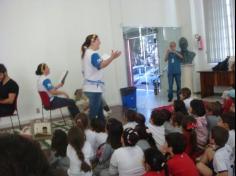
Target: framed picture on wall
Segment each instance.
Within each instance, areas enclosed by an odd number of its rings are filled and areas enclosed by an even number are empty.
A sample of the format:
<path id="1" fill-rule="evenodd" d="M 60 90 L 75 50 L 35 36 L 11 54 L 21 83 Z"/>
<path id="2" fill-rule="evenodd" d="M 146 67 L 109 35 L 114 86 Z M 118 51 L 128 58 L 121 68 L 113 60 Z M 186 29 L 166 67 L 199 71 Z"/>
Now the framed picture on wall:
<path id="1" fill-rule="evenodd" d="M 51 139 L 52 135 L 52 130 L 51 123 L 47 121 L 35 120 L 37 121 L 32 122 L 32 124 L 33 138 L 36 140 L 40 140 Z"/>

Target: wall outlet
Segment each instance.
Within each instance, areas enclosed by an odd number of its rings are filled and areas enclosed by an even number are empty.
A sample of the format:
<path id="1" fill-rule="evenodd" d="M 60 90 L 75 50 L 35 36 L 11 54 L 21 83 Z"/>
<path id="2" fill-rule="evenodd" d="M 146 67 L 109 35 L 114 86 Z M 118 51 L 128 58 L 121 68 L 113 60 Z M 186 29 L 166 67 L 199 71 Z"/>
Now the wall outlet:
<path id="1" fill-rule="evenodd" d="M 36 108 L 36 113 L 39 114 L 40 112 L 40 108 Z"/>

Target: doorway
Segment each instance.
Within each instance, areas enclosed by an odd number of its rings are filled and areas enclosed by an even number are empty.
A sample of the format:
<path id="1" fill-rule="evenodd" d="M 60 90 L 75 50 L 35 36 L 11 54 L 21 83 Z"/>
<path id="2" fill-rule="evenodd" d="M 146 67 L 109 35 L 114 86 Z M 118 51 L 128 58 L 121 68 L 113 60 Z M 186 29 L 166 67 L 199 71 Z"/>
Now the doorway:
<path id="1" fill-rule="evenodd" d="M 124 34 L 124 40 L 125 44 L 126 54 L 128 65 L 128 81 L 129 86 L 134 86 L 138 89 L 149 91 L 154 89 L 154 84 L 158 83 L 160 86 L 160 61 L 158 43 L 158 38 L 157 36 L 158 32 L 158 28 L 132 28 L 127 27 L 123 28 Z"/>

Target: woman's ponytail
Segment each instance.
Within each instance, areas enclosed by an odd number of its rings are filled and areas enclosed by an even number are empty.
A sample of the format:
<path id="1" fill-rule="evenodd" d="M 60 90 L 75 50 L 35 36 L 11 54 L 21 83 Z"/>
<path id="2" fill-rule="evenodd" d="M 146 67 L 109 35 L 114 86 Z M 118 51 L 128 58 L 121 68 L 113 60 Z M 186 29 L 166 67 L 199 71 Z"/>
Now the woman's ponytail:
<path id="1" fill-rule="evenodd" d="M 89 48 L 92 42 L 96 40 L 98 37 L 96 34 L 92 34 L 88 36 L 87 36 L 85 41 L 81 47 L 82 56 L 81 54 L 82 60 L 84 58 L 86 50 L 88 49 L 86 48 Z"/>
<path id="2" fill-rule="evenodd" d="M 35 70 L 35 74 L 39 76 L 43 75 L 43 71 L 45 70 L 46 66 L 46 64 L 44 63 L 40 63 L 42 64 L 39 64 L 36 71 Z"/>

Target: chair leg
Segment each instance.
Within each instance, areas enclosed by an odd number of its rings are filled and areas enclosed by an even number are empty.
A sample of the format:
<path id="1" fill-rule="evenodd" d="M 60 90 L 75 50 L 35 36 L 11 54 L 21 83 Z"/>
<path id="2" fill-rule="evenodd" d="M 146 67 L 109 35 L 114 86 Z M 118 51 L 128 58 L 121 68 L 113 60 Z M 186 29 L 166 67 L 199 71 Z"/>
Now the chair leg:
<path id="1" fill-rule="evenodd" d="M 60 110 L 62 117 L 63 120 L 65 125 L 66 125 L 66 122 L 63 115 L 61 107 Z"/>
<path id="2" fill-rule="evenodd" d="M 20 130 L 22 129 L 19 116 L 18 110 L 17 109 L 17 114 L 19 126 Z"/>
<path id="3" fill-rule="evenodd" d="M 14 128 L 13 124 L 12 117 L 10 116 L 12 128 L 12 129 L 14 133 Z"/>
<path id="4" fill-rule="evenodd" d="M 42 117 L 44 121 L 44 116 L 43 105 L 42 107 Z"/>
<path id="5" fill-rule="evenodd" d="M 52 124 L 52 111 L 50 109 L 50 121 Z"/>

